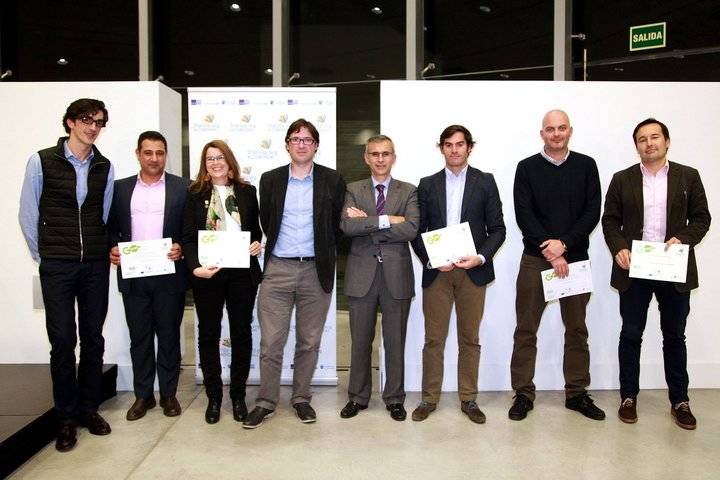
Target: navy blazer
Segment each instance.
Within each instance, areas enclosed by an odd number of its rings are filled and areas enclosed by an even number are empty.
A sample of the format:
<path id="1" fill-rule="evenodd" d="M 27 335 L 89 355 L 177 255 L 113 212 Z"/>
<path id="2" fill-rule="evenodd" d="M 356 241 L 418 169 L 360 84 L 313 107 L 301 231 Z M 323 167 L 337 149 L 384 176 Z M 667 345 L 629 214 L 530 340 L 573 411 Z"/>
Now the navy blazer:
<path id="1" fill-rule="evenodd" d="M 118 242 L 126 242 L 132 240 L 130 203 L 138 176 L 134 175 L 114 182 L 113 198 L 108 219 L 108 229 L 111 248 L 116 246 Z M 182 221 L 189 182 L 190 180 L 165 172 L 165 197 L 163 231 L 163 238 L 171 237 L 174 243 L 180 243 L 182 234 Z M 175 262 L 175 274 L 163 275 L 168 280 L 162 283 L 170 293 L 184 292 L 187 288 L 187 269 L 183 258 Z M 130 293 L 135 279 L 123 279 L 120 265 L 117 270 L 118 289 L 123 293 Z"/>
<path id="2" fill-rule="evenodd" d="M 325 292 L 330 293 L 334 286 L 336 255 L 336 245 L 341 236 L 340 223 L 346 188 L 345 182 L 336 171 L 321 165 L 313 164 L 313 219 L 315 264 L 320 284 Z M 289 177 L 289 164 L 264 173 L 260 180 L 260 220 L 267 239 L 264 260 L 266 266 L 278 238 L 283 214 Z"/>
<path id="3" fill-rule="evenodd" d="M 488 284 L 495 279 L 492 258 L 504 241 L 506 234 L 506 229 L 503 218 L 502 205 L 493 175 L 468 166 L 461 210 L 460 221 L 469 223 L 470 228 L 477 252 L 485 257 L 485 264 L 466 270 L 474 284 L 480 286 Z M 412 246 L 423 265 L 422 288 L 428 287 L 437 277 L 439 270 L 428 268 L 428 256 L 421 237 L 421 233 L 447 227 L 446 208 L 446 175 L 444 169 L 437 173 L 421 179 L 418 188 L 418 200 L 420 212 L 420 223 L 418 236 L 412 241 Z"/>

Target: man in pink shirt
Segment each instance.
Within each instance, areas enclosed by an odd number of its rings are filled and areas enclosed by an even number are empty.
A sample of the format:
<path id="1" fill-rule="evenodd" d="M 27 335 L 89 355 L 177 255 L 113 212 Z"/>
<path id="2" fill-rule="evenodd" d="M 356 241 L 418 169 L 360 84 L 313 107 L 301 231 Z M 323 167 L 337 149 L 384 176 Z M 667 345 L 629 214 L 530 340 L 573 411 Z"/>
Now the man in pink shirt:
<path id="1" fill-rule="evenodd" d="M 668 384 L 671 415 L 679 426 L 686 429 L 696 429 L 696 420 L 689 407 L 687 361 L 685 338 L 686 320 L 690 310 L 690 291 L 699 285 L 694 249 L 708 231 L 711 219 L 703 185 L 697 169 L 669 161 L 667 157 L 670 141 L 668 128 L 656 119 L 650 118 L 638 124 L 633 133 L 633 139 L 641 162 L 615 174 L 607 192 L 602 223 L 605 240 L 614 258 L 611 285 L 619 290 L 622 321 L 619 345 L 619 368 L 621 403 L 618 414 L 624 423 L 635 423 L 637 419 L 637 397 L 639 390 L 640 350 L 649 304 L 654 293 L 659 306 L 666 382 Z M 686 281 L 682 283 L 634 278 L 629 277 L 632 240 L 664 242 L 667 247 L 672 244 L 684 244 L 690 247 Z"/>
<path id="2" fill-rule="evenodd" d="M 157 369 L 161 406 L 166 416 L 178 416 L 182 411 L 176 395 L 181 360 L 179 331 L 184 309 L 187 270 L 179 242 L 182 232 L 182 220 L 188 184 L 188 180 L 165 172 L 167 149 L 166 139 L 159 132 L 147 131 L 139 135 L 136 153 L 141 171 L 136 175 L 116 181 L 108 223 L 111 244 L 110 261 L 117 266 L 118 288 L 122 294 L 131 343 L 130 350 L 133 367 L 133 378 L 136 400 L 125 416 L 130 421 L 142 418 L 148 410 L 156 406 L 153 388 Z M 172 237 L 172 246 L 167 255 L 175 264 L 175 273 L 170 274 L 123 279 L 118 242 L 152 240 Z M 158 343 L 157 361 L 154 345 L 156 335 Z"/>

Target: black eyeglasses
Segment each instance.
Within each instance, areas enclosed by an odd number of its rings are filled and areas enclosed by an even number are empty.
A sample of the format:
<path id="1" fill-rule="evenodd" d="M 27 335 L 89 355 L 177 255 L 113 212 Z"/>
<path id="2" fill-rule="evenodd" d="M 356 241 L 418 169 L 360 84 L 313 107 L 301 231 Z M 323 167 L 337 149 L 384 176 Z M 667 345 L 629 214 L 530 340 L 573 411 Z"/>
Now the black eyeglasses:
<path id="1" fill-rule="evenodd" d="M 288 139 L 288 143 L 295 145 L 301 144 L 304 145 L 312 146 L 316 143 L 314 139 L 310 137 L 300 138 L 302 137 L 292 137 Z"/>
<path id="2" fill-rule="evenodd" d="M 79 117 L 78 120 L 85 125 L 89 126 L 94 124 L 99 128 L 103 128 L 107 125 L 107 121 L 103 118 L 97 119 L 92 118 L 92 116 L 86 115 Z"/>

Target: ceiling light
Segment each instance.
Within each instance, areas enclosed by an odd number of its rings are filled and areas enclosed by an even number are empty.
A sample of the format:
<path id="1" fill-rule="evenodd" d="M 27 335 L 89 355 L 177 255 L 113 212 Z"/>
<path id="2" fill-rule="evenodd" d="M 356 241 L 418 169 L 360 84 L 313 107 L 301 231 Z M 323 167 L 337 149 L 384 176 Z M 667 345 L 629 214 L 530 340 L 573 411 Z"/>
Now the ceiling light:
<path id="1" fill-rule="evenodd" d="M 192 70 L 184 70 L 184 74 L 188 76 L 194 76 L 195 72 Z"/>
<path id="2" fill-rule="evenodd" d="M 273 72 L 272 68 L 267 68 L 264 70 L 264 74 L 270 76 L 274 73 Z"/>
<path id="3" fill-rule="evenodd" d="M 229 9 L 233 12 L 240 12 L 242 8 L 241 7 L 239 3 L 235 2 L 231 3 L 230 2 Z"/>
<path id="4" fill-rule="evenodd" d="M 373 14 L 380 15 L 383 13 L 382 9 L 379 7 L 377 6 L 370 9 Z"/>
<path id="5" fill-rule="evenodd" d="M 481 5 L 477 7 L 479 11 L 486 14 L 491 12 L 491 7 L 485 5 Z"/>
<path id="6" fill-rule="evenodd" d="M 62 57 L 55 62 L 59 65 L 63 66 L 68 65 L 69 61 L 66 58 Z"/>

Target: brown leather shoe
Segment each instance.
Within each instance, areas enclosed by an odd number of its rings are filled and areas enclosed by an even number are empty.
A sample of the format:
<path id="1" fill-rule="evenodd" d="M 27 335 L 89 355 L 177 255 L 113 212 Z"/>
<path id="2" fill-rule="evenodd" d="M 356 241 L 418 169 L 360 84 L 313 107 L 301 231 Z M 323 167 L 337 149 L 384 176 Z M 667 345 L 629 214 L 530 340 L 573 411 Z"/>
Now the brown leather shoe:
<path id="1" fill-rule="evenodd" d="M 690 410 L 689 402 L 685 401 L 676 404 L 671 407 L 671 413 L 675 420 L 675 423 L 683 429 L 692 430 L 696 429 L 697 424 L 696 419 Z"/>
<path id="2" fill-rule="evenodd" d="M 96 435 L 107 435 L 111 433 L 111 429 L 108 423 L 96 412 L 86 412 L 79 415 L 79 424 L 84 427 L 86 427 L 91 434 Z"/>
<path id="3" fill-rule="evenodd" d="M 472 422 L 479 424 L 484 424 L 486 421 L 486 417 L 484 413 L 480 410 L 475 401 L 461 401 L 461 411 L 467 415 Z"/>
<path id="4" fill-rule="evenodd" d="M 127 421 L 132 421 L 137 420 L 145 416 L 148 410 L 153 408 L 157 405 L 154 397 L 152 397 L 148 399 L 137 398 L 133 404 L 127 412 L 126 417 Z"/>
<path id="5" fill-rule="evenodd" d="M 631 424 L 636 423 L 638 419 L 637 414 L 637 404 L 636 399 L 627 397 L 629 398 L 624 398 L 618 411 L 618 416 L 622 422 Z"/>
<path id="6" fill-rule="evenodd" d="M 73 449 L 77 443 L 77 435 L 76 426 L 73 424 L 62 424 L 59 428 L 57 434 L 55 446 L 56 450 L 60 452 L 67 452 Z"/>
<path id="7" fill-rule="evenodd" d="M 172 417 L 179 416 L 182 411 L 180 404 L 175 396 L 169 397 L 161 397 L 159 402 L 163 410 L 164 415 L 168 417 Z"/>
<path id="8" fill-rule="evenodd" d="M 422 401 L 414 411 L 413 411 L 411 416 L 413 421 L 423 421 L 428 418 L 429 415 L 437 408 L 436 404 Z"/>

